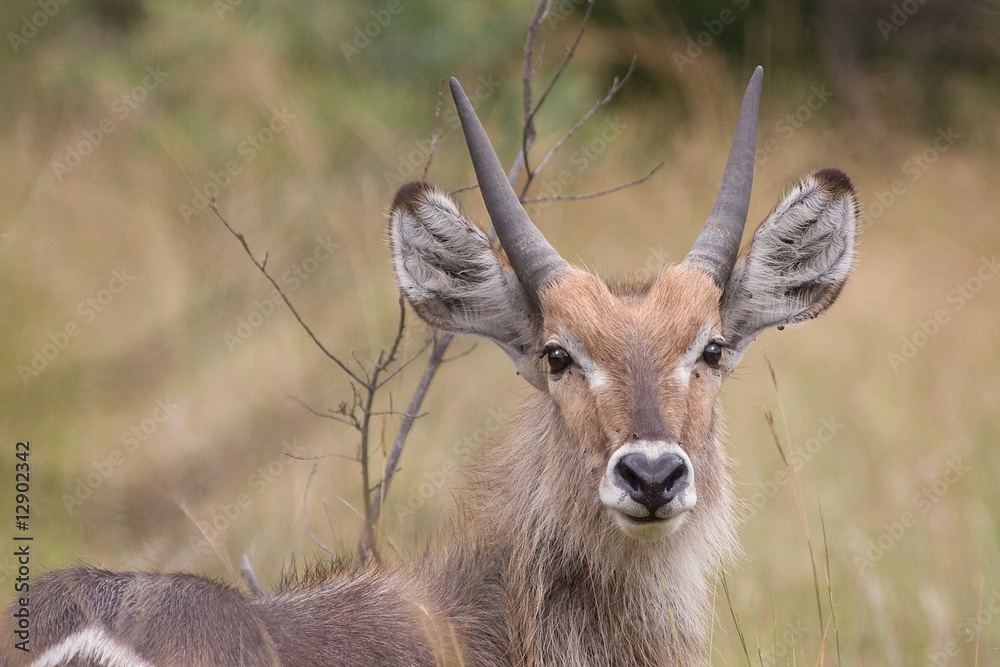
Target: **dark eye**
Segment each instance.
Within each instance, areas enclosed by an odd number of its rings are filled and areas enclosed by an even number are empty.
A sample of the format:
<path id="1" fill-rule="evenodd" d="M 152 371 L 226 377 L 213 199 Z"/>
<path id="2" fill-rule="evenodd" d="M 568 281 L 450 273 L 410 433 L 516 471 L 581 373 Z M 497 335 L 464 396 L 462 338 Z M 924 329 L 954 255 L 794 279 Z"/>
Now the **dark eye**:
<path id="1" fill-rule="evenodd" d="M 718 368 L 721 361 L 723 350 L 721 345 L 717 342 L 711 341 L 704 349 L 702 356 L 702 360 L 709 366 L 713 368 Z"/>
<path id="2" fill-rule="evenodd" d="M 548 361 L 550 372 L 553 374 L 559 374 L 572 364 L 573 360 L 567 351 L 556 343 L 550 343 L 544 348 L 544 353 Z"/>

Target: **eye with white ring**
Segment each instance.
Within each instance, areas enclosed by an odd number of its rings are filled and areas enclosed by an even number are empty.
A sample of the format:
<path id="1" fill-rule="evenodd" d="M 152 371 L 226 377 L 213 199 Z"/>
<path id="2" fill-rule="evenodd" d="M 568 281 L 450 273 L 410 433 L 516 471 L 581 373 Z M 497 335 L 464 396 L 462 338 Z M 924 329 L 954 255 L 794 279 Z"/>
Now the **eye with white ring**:
<path id="1" fill-rule="evenodd" d="M 569 353 L 560 345 L 555 342 L 550 342 L 545 347 L 542 353 L 547 359 L 550 373 L 554 375 L 559 375 L 567 368 L 573 364 L 573 360 Z"/>
<path id="2" fill-rule="evenodd" d="M 723 353 L 723 345 L 720 341 L 712 340 L 707 344 L 702 353 L 701 358 L 705 364 L 712 368 L 719 368 Z"/>

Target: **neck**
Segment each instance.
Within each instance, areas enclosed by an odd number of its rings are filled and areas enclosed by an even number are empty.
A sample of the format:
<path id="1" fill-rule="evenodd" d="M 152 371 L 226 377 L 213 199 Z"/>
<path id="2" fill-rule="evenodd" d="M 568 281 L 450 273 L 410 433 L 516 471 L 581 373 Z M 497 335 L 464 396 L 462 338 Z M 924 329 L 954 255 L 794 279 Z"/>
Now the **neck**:
<path id="1" fill-rule="evenodd" d="M 729 505 L 722 507 L 722 520 L 706 521 L 720 510 L 712 507 L 713 494 L 705 494 L 706 506 L 699 506 L 677 532 L 656 541 L 641 542 L 622 533 L 599 500 L 597 491 L 603 464 L 600 443 L 580 442 L 568 434 L 558 410 L 548 395 L 540 393 L 531 398 L 501 439 L 489 447 L 473 481 L 473 501 L 465 511 L 467 525 L 475 527 L 470 538 L 483 550 L 497 553 L 498 576 L 507 604 L 512 650 L 536 664 L 599 664 L 640 665 L 705 663 L 704 635 L 711 617 L 707 582 L 732 542 Z M 729 499 L 727 487 L 721 499 Z"/>

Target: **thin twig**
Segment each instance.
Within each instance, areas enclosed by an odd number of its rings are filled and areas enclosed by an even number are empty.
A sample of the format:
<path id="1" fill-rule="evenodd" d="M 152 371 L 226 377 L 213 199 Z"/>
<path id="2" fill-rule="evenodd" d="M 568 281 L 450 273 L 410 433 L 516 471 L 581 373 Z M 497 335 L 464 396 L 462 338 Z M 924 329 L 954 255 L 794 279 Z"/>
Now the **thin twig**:
<path id="1" fill-rule="evenodd" d="M 469 185 L 463 186 L 450 191 L 448 193 L 449 196 L 453 196 L 460 193 L 467 191 L 474 190 L 479 188 L 479 184 L 471 184 Z M 491 241 L 496 239 L 491 237 Z"/>
<path id="2" fill-rule="evenodd" d="M 527 167 L 527 157 L 536 136 L 536 129 L 533 121 L 534 113 L 532 102 L 532 82 L 535 71 L 534 58 L 534 46 L 539 27 L 547 14 L 550 0 L 539 0 L 528 29 L 524 50 L 524 60 L 522 82 L 522 89 L 524 124 L 521 140 L 521 148 L 508 175 L 508 179 L 512 187 L 516 184 L 521 171 L 525 170 L 530 176 L 530 171 Z"/>
<path id="3" fill-rule="evenodd" d="M 376 391 L 378 390 L 411 364 L 422 355 L 425 350 L 429 347 L 430 342 L 428 339 L 420 349 L 386 376 L 374 387 Z"/>
<path id="4" fill-rule="evenodd" d="M 317 461 L 332 457 L 340 458 L 345 460 L 357 462 L 358 458 L 338 453 L 333 453 L 321 455 L 309 456 L 298 456 L 286 453 L 284 455 L 294 460 L 303 461 Z"/>
<path id="5" fill-rule="evenodd" d="M 442 78 L 439 86 L 438 97 L 435 110 L 434 123 L 434 129 L 432 132 L 431 143 L 428 152 L 428 156 L 422 173 L 421 180 L 426 180 L 436 148 L 437 142 L 439 135 L 437 126 L 440 116 L 443 101 L 443 97 L 446 79 Z"/>
<path id="6" fill-rule="evenodd" d="M 411 399 L 385 463 L 385 469 L 381 486 L 372 498 L 372 506 L 370 515 L 374 522 L 378 521 L 381 512 L 382 502 L 387 494 L 393 477 L 396 471 L 403 447 L 414 421 L 419 413 L 422 402 L 429 388 L 431 381 L 444 360 L 444 355 L 454 336 L 450 333 L 446 333 L 437 340 L 431 350 L 427 365 Z"/>
<path id="7" fill-rule="evenodd" d="M 359 425 L 356 418 L 352 415 L 347 418 L 336 413 L 332 412 L 322 412 L 310 406 L 296 396 L 289 396 L 290 399 L 296 402 L 301 406 L 314 415 L 326 419 L 330 419 L 357 429 Z"/>
<path id="8" fill-rule="evenodd" d="M 350 377 L 356 381 L 363 384 L 364 380 L 351 371 L 340 359 L 326 348 L 304 321 L 279 284 L 271 275 L 266 268 L 266 260 L 260 263 L 254 256 L 242 234 L 235 231 L 221 214 L 213 197 L 210 207 L 231 234 L 240 241 L 245 251 L 253 263 L 275 288 L 301 326 L 324 354 L 333 361 Z"/>
<path id="9" fill-rule="evenodd" d="M 406 312 L 404 298 L 401 293 L 398 300 L 399 316 L 397 331 L 395 337 L 389 352 L 387 355 L 380 355 L 380 359 L 377 365 L 377 371 L 383 370 L 397 358 L 398 352 L 405 334 Z M 377 387 L 375 380 L 373 376 L 372 386 Z"/>
<path id="10" fill-rule="evenodd" d="M 395 410 L 382 410 L 380 411 L 374 411 L 370 414 L 374 416 L 398 416 L 416 419 L 426 416 L 426 412 L 414 415 L 406 412 Z"/>
<path id="11" fill-rule="evenodd" d="M 442 360 L 442 364 L 449 363 L 471 354 L 478 346 L 478 345 L 474 343 L 467 349 L 453 356 L 446 358 Z"/>
<path id="12" fill-rule="evenodd" d="M 573 57 L 586 29 L 594 4 L 594 0 L 589 0 L 588 5 L 576 37 L 557 71 L 544 91 L 528 115 L 525 121 L 525 128 L 522 139 L 522 152 L 524 156 L 524 165 L 526 176 L 526 181 L 522 189 L 521 196 L 523 197 L 530 185 L 536 173 L 531 170 L 527 158 L 529 128 L 533 140 L 534 132 L 534 118 Z"/>
<path id="13" fill-rule="evenodd" d="M 597 102 L 553 147 L 545 157 L 539 164 L 534 173 L 536 175 L 542 171 L 557 151 L 600 109 L 604 106 L 608 104 L 630 78 L 634 70 L 637 60 L 636 56 L 634 56 L 627 71 L 621 79 L 615 77 L 611 87 L 605 97 Z"/>
<path id="14" fill-rule="evenodd" d="M 665 163 L 661 162 L 652 169 L 646 174 L 640 178 L 605 190 L 591 193 L 576 195 L 558 195 L 543 197 L 521 199 L 522 204 L 537 203 L 551 201 L 558 201 L 581 200 L 594 198 L 610 194 L 631 187 L 642 184 L 654 175 Z"/>

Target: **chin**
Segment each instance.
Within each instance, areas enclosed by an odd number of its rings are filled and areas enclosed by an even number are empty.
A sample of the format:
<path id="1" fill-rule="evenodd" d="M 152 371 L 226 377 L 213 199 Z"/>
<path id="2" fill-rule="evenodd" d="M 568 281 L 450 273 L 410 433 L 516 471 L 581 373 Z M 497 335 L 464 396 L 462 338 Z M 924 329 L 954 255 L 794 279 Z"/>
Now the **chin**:
<path id="1" fill-rule="evenodd" d="M 629 537 L 644 542 L 654 542 L 665 538 L 675 533 L 687 518 L 689 512 L 683 511 L 669 518 L 663 519 L 636 519 L 615 509 L 608 508 L 616 524 L 623 533 Z"/>

